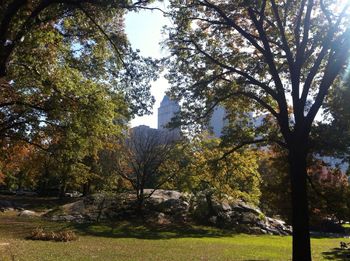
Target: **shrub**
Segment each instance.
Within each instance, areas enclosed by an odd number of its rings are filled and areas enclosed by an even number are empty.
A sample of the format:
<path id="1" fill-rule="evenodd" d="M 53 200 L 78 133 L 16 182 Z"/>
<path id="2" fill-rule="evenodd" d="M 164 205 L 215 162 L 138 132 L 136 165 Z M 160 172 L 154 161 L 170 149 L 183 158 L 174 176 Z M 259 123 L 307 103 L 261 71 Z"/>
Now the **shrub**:
<path id="1" fill-rule="evenodd" d="M 74 231 L 68 230 L 56 232 L 52 231 L 46 231 L 42 228 L 37 228 L 32 231 L 30 236 L 27 237 L 27 239 L 35 240 L 52 241 L 57 241 L 64 242 L 73 241 L 78 239 L 78 238 Z"/>

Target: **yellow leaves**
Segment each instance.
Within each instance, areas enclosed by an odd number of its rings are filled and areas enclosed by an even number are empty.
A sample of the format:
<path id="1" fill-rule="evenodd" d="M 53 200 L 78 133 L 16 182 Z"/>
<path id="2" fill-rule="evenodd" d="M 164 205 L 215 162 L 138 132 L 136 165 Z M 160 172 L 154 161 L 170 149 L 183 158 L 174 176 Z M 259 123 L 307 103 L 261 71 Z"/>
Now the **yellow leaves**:
<path id="1" fill-rule="evenodd" d="M 0 185 L 4 184 L 5 174 L 4 172 L 3 174 L 1 163 L 0 161 Z"/>
<path id="2" fill-rule="evenodd" d="M 19 142 L 10 146 L 1 148 L 0 157 L 0 184 L 4 181 L 5 177 L 10 176 L 13 178 L 18 180 L 18 182 L 25 182 L 26 185 L 31 185 L 37 183 L 37 177 L 40 173 L 40 168 L 42 161 L 40 157 L 37 152 L 37 148 L 32 145 L 27 144 L 23 142 Z"/>
<path id="3" fill-rule="evenodd" d="M 169 160 L 164 164 L 163 171 L 171 171 L 176 174 L 176 179 L 175 183 L 180 187 L 176 188 L 182 190 L 198 191 L 210 189 L 217 194 L 226 194 L 232 197 L 247 200 L 254 203 L 258 203 L 260 192 L 259 188 L 260 182 L 260 176 L 258 172 L 257 156 L 255 152 L 250 150 L 232 152 L 224 157 L 223 156 L 230 148 L 225 148 L 220 147 L 220 140 L 201 137 L 193 140 L 190 144 L 179 146 L 177 152 L 173 158 Z"/>

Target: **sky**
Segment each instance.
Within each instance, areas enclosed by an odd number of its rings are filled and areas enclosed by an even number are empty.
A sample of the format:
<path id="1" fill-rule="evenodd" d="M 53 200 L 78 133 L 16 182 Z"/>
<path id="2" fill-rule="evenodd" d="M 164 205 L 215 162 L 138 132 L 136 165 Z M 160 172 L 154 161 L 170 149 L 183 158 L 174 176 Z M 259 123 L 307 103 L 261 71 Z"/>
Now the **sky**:
<path id="1" fill-rule="evenodd" d="M 152 11 L 148 10 L 144 10 L 137 12 L 130 12 L 126 15 L 125 20 L 126 32 L 133 49 L 139 49 L 141 54 L 141 55 L 159 58 L 166 56 L 166 51 L 161 49 L 160 43 L 164 38 L 161 33 L 163 25 L 169 24 L 169 20 L 163 17 L 162 13 L 156 10 Z M 137 117 L 131 121 L 131 127 L 142 125 L 147 125 L 153 128 L 157 128 L 157 110 L 163 97 L 165 92 L 170 87 L 167 81 L 162 75 L 157 81 L 152 83 L 151 91 L 156 100 L 156 101 L 153 107 L 153 114 L 141 117 Z M 165 9 L 165 3 L 159 3 L 158 6 L 163 9 Z"/>

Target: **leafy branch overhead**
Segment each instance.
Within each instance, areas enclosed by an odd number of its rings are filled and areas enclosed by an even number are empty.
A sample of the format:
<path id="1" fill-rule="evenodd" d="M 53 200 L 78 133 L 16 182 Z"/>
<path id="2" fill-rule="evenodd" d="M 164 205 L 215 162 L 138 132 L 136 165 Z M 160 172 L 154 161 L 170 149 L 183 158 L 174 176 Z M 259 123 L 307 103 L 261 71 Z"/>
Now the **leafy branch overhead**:
<path id="1" fill-rule="evenodd" d="M 156 79 L 159 68 L 158 62 L 151 59 L 142 57 L 130 47 L 124 32 L 124 23 L 123 16 L 126 10 L 135 10 L 145 5 L 149 1 L 141 1 L 134 3 L 129 3 L 125 1 L 73 1 L 69 0 L 55 1 L 46 0 L 40 1 L 21 1 L 5 1 L 0 10 L 0 87 L 3 94 L 0 100 L 0 136 L 11 136 L 28 128 L 32 130 L 43 124 L 50 124 L 57 125 L 59 119 L 54 117 L 61 110 L 70 110 L 66 105 L 75 102 L 82 101 L 84 97 L 72 90 L 74 84 L 78 89 L 93 85 L 101 87 L 107 96 L 118 97 L 120 105 L 116 107 L 123 107 L 126 103 L 128 110 L 116 108 L 116 113 L 122 114 L 125 119 L 150 112 L 154 99 L 150 93 L 150 82 Z M 94 90 L 88 95 L 99 94 L 101 90 Z"/>
<path id="2" fill-rule="evenodd" d="M 171 2 L 172 16 L 175 26 L 168 29 L 169 37 L 167 43 L 171 50 L 171 56 L 177 59 L 171 59 L 168 77 L 173 84 L 173 96 L 187 100 L 203 99 L 208 105 L 233 99 L 237 96 L 246 96 L 255 102 L 258 107 L 271 113 L 278 121 L 285 139 L 290 139 L 290 134 L 293 130 L 310 129 L 313 121 L 331 84 L 336 80 L 338 73 L 344 66 L 348 55 L 350 32 L 347 28 L 349 21 L 347 5 L 341 11 L 334 12 L 334 6 L 325 6 L 323 2 L 305 1 L 266 1 L 237 1 L 230 3 L 223 1 L 216 2 L 210 1 Z M 188 108 L 195 107 L 194 103 L 185 102 Z M 288 112 L 290 105 L 293 111 L 290 116 Z M 296 121 L 289 121 L 292 116 Z"/>

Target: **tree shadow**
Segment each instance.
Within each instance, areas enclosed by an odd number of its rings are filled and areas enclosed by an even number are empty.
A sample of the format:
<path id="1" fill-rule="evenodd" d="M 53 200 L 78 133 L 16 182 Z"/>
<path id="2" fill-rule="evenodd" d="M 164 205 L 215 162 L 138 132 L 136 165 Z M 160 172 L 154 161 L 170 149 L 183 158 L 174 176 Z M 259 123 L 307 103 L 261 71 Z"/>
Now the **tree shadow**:
<path id="1" fill-rule="evenodd" d="M 0 201 L 3 200 L 11 202 L 17 206 L 23 208 L 30 210 L 39 211 L 44 211 L 48 209 L 56 208 L 57 207 L 65 204 L 74 202 L 78 200 L 82 200 L 79 198 L 63 198 L 61 199 L 57 197 L 49 197 L 31 196 L 27 196 L 5 195 L 0 195 Z"/>
<path id="2" fill-rule="evenodd" d="M 177 223 L 160 225 L 154 223 L 146 222 L 142 220 L 114 221 L 94 223 L 75 223 L 50 221 L 39 217 L 34 217 L 30 218 L 17 216 L 18 212 L 12 211 L 0 214 L 0 234 L 10 234 L 16 238 L 24 238 L 31 234 L 34 229 L 39 228 L 49 231 L 74 230 L 78 235 L 115 238 L 127 238 L 150 239 L 192 238 L 211 237 L 225 237 L 237 234 L 235 231 L 202 226 L 197 226 L 190 223 Z"/>
<path id="3" fill-rule="evenodd" d="M 164 225 L 150 224 L 139 222 L 135 222 L 131 222 L 106 223 L 102 224 L 100 223 L 94 224 L 74 224 L 74 227 L 79 234 L 85 235 L 116 238 L 127 238 L 150 239 L 160 239 L 183 238 L 219 237 L 223 237 L 233 235 L 236 233 L 231 230 L 225 230 L 193 226 L 189 224 L 170 224 Z"/>
<path id="4" fill-rule="evenodd" d="M 71 228 L 71 224 L 67 223 L 53 222 L 49 222 L 38 217 L 19 217 L 17 212 L 9 211 L 10 212 L 3 213 L 0 217 L 0 234 L 10 235 L 16 238 L 25 238 L 30 235 L 33 230 L 37 228 L 42 228 L 49 231 L 59 231 L 69 229 Z"/>
<path id="5" fill-rule="evenodd" d="M 325 252 L 322 253 L 325 259 L 328 260 L 350 260 L 350 249 L 334 248 L 329 251 Z"/>

